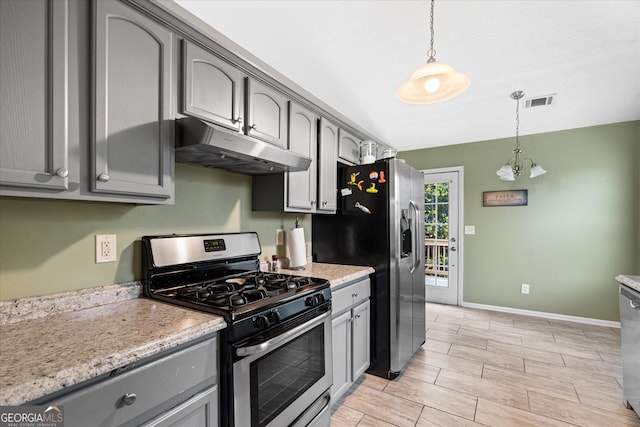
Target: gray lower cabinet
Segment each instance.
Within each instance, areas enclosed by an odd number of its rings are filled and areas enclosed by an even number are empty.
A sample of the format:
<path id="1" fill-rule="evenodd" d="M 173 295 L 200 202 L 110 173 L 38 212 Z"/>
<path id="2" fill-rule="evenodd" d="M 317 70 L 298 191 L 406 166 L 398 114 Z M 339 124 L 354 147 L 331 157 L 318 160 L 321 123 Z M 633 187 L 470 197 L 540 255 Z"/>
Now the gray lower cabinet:
<path id="1" fill-rule="evenodd" d="M 100 0 L 94 2 L 94 112 L 93 169 L 92 191 L 97 192 L 151 196 L 168 198 L 173 196 L 173 150 L 172 95 L 171 86 L 174 36 L 172 32 L 141 13 L 116 0 Z"/>
<path id="2" fill-rule="evenodd" d="M 318 172 L 317 165 L 318 115 L 294 102 L 289 103 L 289 140 L 288 149 L 313 159 L 307 171 L 287 172 L 280 174 L 262 175 L 252 176 L 252 210 L 257 211 L 277 211 L 311 213 L 315 212 L 317 196 L 317 186 Z"/>
<path id="3" fill-rule="evenodd" d="M 321 117 L 319 129 L 318 154 L 318 200 L 316 209 L 316 213 L 335 213 L 337 208 L 337 197 L 336 193 L 337 185 L 337 161 L 338 139 L 338 127 L 326 119 Z"/>
<path id="4" fill-rule="evenodd" d="M 342 287 L 332 293 L 332 334 L 333 368 L 333 384 L 331 390 L 331 399 L 334 404 L 369 367 L 370 357 L 370 280 L 367 278 Z"/>
<path id="5" fill-rule="evenodd" d="M 245 75 L 238 69 L 213 54 L 190 42 L 182 40 L 182 99 L 181 112 L 186 115 L 197 117 L 218 125 L 228 128 L 237 132 L 241 132 L 244 112 L 244 91 L 243 87 Z"/>
<path id="6" fill-rule="evenodd" d="M 67 60 L 68 2 L 64 0 L 31 1 L 13 0 L 1 0 L 0 5 L 0 92 L 3 107 L 0 117 L 0 185 L 18 188 L 27 188 L 58 192 L 67 190 L 69 170 L 68 152 L 67 87 L 68 77 Z"/>
<path id="7" fill-rule="evenodd" d="M 360 139 L 340 127 L 339 131 L 338 154 L 338 158 L 344 160 L 349 163 L 355 165 L 360 164 Z"/>
<path id="8" fill-rule="evenodd" d="M 65 426 L 71 427 L 98 426 L 102 427 L 143 425 L 148 426 L 218 426 L 217 366 L 216 339 L 211 338 L 163 357 L 157 359 L 60 397 L 35 402 L 39 404 L 63 405 Z"/>

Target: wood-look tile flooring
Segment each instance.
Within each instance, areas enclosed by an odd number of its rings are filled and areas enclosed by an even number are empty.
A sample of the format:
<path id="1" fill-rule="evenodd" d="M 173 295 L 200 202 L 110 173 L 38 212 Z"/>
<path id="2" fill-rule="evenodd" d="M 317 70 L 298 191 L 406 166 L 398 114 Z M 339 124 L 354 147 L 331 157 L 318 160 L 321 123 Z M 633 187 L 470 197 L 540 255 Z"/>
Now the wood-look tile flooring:
<path id="1" fill-rule="evenodd" d="M 445 305 L 427 304 L 427 321 L 426 342 L 411 360 L 403 373 L 392 382 L 366 373 L 333 408 L 331 427 L 370 426 L 564 426 L 640 426 L 640 419 L 622 404 L 622 376 L 619 329 Z"/>

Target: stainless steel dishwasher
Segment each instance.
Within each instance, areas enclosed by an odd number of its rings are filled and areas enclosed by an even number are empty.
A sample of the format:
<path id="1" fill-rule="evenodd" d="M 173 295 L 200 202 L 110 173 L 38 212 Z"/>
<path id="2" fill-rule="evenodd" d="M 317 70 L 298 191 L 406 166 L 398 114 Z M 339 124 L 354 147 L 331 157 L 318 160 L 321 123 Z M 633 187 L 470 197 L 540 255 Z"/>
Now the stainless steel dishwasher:
<path id="1" fill-rule="evenodd" d="M 623 401 L 626 407 L 634 410 L 640 418 L 640 293 L 622 283 L 620 286 L 620 310 L 622 345 L 623 373 Z"/>

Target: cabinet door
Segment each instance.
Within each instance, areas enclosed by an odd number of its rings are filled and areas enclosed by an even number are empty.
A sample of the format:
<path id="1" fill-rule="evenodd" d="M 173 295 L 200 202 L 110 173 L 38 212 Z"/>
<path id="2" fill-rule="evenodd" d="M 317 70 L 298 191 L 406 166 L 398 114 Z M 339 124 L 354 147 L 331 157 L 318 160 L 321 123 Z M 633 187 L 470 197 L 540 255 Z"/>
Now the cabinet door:
<path id="1" fill-rule="evenodd" d="M 68 162 L 67 84 L 68 67 L 67 60 L 67 32 L 68 26 L 67 1 L 43 0 L 35 1 L 1 0 L 0 5 L 0 92 L 3 106 L 0 118 L 0 185 L 62 191 L 67 189 Z"/>
<path id="2" fill-rule="evenodd" d="M 218 57 L 191 43 L 183 40 L 182 51 L 183 76 L 182 83 L 182 112 L 187 115 L 195 116 L 239 132 L 241 128 L 243 107 L 243 73 Z"/>
<path id="3" fill-rule="evenodd" d="M 332 319 L 332 350 L 333 356 L 332 360 L 333 364 L 333 384 L 331 388 L 331 399 L 334 403 L 343 394 L 348 390 L 352 382 L 352 371 L 351 356 L 352 341 L 351 334 L 351 310 Z"/>
<path id="4" fill-rule="evenodd" d="M 214 427 L 218 427 L 218 398 L 217 387 L 214 386 L 194 396 L 190 399 L 169 411 L 142 425 L 144 427 L 187 427 L 191 426 Z"/>
<path id="5" fill-rule="evenodd" d="M 105 193 L 128 194 L 167 198 L 173 196 L 173 132 L 171 86 L 173 34 L 154 21 L 118 1 L 110 0 L 94 1 L 94 57 L 95 123 L 92 191 Z"/>
<path id="6" fill-rule="evenodd" d="M 289 150 L 313 159 L 307 171 L 287 172 L 287 209 L 299 211 L 311 211 L 315 208 L 317 187 L 317 126 L 318 116 L 310 111 L 295 103 L 291 102 L 289 113 Z"/>
<path id="7" fill-rule="evenodd" d="M 337 175 L 337 154 L 338 128 L 334 125 L 322 117 L 320 123 L 318 150 L 318 197 L 317 212 L 331 213 L 335 213 L 337 205 L 336 201 Z"/>
<path id="8" fill-rule="evenodd" d="M 367 301 L 357 306 L 352 310 L 353 318 L 353 356 L 352 358 L 353 366 L 352 370 L 353 374 L 353 381 L 357 380 L 366 370 L 369 366 L 370 360 L 370 304 L 368 299 Z"/>
<path id="9" fill-rule="evenodd" d="M 360 140 L 356 137 L 341 128 L 339 131 L 338 157 L 351 163 L 356 164 L 360 164 Z"/>
<path id="10" fill-rule="evenodd" d="M 285 96 L 273 89 L 255 80 L 246 77 L 246 90 L 247 96 L 245 132 L 246 134 L 270 143 L 284 147 L 287 146 L 288 133 L 287 124 L 287 110 L 288 100 Z"/>

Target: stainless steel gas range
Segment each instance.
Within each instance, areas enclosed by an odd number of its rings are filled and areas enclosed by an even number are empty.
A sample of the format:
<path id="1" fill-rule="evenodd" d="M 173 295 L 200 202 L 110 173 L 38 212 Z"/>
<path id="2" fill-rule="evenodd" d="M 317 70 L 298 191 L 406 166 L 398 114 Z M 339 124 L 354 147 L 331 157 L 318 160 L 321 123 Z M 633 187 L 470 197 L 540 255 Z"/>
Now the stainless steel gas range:
<path id="1" fill-rule="evenodd" d="M 148 236 L 142 237 L 144 258 L 143 286 L 145 296 L 223 316 L 229 326 L 220 332 L 219 358 L 220 380 L 220 421 L 222 426 L 329 426 L 329 390 L 332 384 L 331 315 L 331 294 L 328 280 L 259 271 L 260 244 L 256 233 L 220 234 Z"/>

